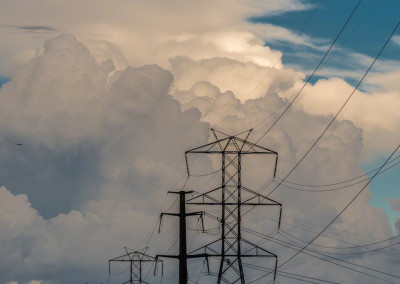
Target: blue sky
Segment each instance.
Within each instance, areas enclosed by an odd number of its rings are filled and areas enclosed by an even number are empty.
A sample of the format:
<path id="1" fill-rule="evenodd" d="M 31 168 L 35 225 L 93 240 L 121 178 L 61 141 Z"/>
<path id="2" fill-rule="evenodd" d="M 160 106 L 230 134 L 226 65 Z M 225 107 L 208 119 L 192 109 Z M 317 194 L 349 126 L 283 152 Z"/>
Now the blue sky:
<path id="1" fill-rule="evenodd" d="M 0 75 L 0 88 L 1 88 L 3 84 L 7 83 L 9 80 L 9 79 Z"/>
<path id="2" fill-rule="evenodd" d="M 350 70 L 359 70 L 359 66 L 355 65 L 351 60 L 343 60 L 344 56 L 354 52 L 364 54 L 371 57 L 375 57 L 378 51 L 399 20 L 400 1 L 394 0 L 363 0 L 335 46 L 328 58 L 334 55 L 324 67 L 327 67 Z M 358 1 L 350 1 L 340 0 L 338 1 L 307 1 L 311 9 L 299 11 L 293 11 L 278 15 L 254 17 L 249 19 L 250 22 L 257 23 L 266 23 L 280 26 L 309 37 L 321 40 L 320 45 L 328 46 L 336 36 Z M 299 66 L 304 70 L 309 70 L 314 68 L 327 48 L 319 51 L 303 45 L 294 44 L 289 46 L 288 42 L 280 41 L 273 41 L 266 44 L 283 52 L 283 63 L 287 65 Z M 385 50 L 380 59 L 389 59 L 398 58 L 399 48 L 395 44 L 391 43 Z M 310 55 L 319 53 L 320 57 L 304 56 L 304 52 Z M 354 83 L 355 81 L 347 77 L 347 81 Z M 340 46 L 340 50 L 336 49 Z"/>
<path id="3" fill-rule="evenodd" d="M 363 0 L 329 56 L 328 63 L 323 65 L 322 71 L 327 67 L 347 71 L 358 71 L 360 79 L 366 68 L 346 59 L 345 55 L 353 52 L 363 54 L 374 58 L 381 47 L 399 20 L 400 0 Z M 250 22 L 276 25 L 315 39 L 321 39 L 320 45 L 329 46 L 354 8 L 358 1 L 338 0 L 340 1 L 307 1 L 311 9 L 299 11 L 293 11 L 277 15 L 272 15 L 249 18 Z M 388 216 L 390 221 L 393 225 L 396 218 L 400 217 L 400 213 L 392 209 L 388 201 L 390 199 L 400 198 L 400 166 L 396 166 L 376 178 L 370 185 L 373 195 L 370 201 L 371 205 L 383 209 Z M 302 70 L 313 70 L 323 55 L 326 49 L 318 50 L 298 44 L 291 44 L 286 41 L 270 41 L 268 45 L 283 52 L 283 63 Z M 400 47 L 392 42 L 386 48 L 380 57 L 380 61 L 385 60 L 400 60 Z M 360 166 L 366 171 L 380 167 L 386 157 L 381 157 Z M 358 80 L 354 78 L 344 78 L 354 86 Z M 316 54 L 319 56 L 304 56 L 304 54 Z M 323 76 L 315 76 L 314 82 Z M 397 30 L 396 35 L 400 34 Z"/>
<path id="4" fill-rule="evenodd" d="M 370 185 L 371 191 L 374 197 L 370 199 L 370 204 L 375 207 L 382 208 L 387 215 L 388 215 L 389 221 L 393 226 L 396 220 L 396 218 L 400 218 L 400 212 L 396 211 L 392 209 L 389 203 L 389 199 L 396 199 L 400 197 L 400 166 L 398 165 L 384 172 L 375 178 Z M 372 162 L 368 164 L 363 165 L 363 169 L 368 172 L 376 168 L 380 167 L 387 157 L 381 157 L 376 159 Z M 392 165 L 396 163 L 395 161 Z"/>

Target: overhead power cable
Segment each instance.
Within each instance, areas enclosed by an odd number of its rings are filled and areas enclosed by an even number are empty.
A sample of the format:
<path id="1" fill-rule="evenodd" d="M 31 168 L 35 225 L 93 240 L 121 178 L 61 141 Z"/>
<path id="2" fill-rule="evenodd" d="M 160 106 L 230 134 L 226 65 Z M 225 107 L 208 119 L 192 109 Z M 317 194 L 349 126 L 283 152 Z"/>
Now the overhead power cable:
<path id="1" fill-rule="evenodd" d="M 314 251 L 323 253 L 331 255 L 355 255 L 369 253 L 379 251 L 385 249 L 389 247 L 392 247 L 400 244 L 400 242 L 398 242 L 391 244 L 387 245 L 377 248 L 364 251 L 352 252 L 330 252 L 322 251 L 315 249 L 309 250 L 314 252 Z M 295 242 L 289 238 L 281 234 L 280 235 L 289 241 L 295 243 L 300 246 L 301 245 L 296 242 Z M 361 248 L 363 246 L 361 246 L 357 248 Z M 302 241 L 305 243 L 307 242 Z M 285 234 L 287 234 L 286 232 Z"/>
<path id="2" fill-rule="evenodd" d="M 267 130 L 255 143 L 256 145 L 266 134 L 270 133 L 269 132 L 278 122 L 289 109 L 304 89 L 314 76 L 318 70 L 321 65 L 324 61 L 331 50 L 341 35 L 356 11 L 362 1 L 363 0 L 359 0 L 344 24 L 337 35 L 332 43 L 312 73 L 308 78 L 296 95 L 293 98 L 284 110 Z M 265 122 L 263 120 L 261 123 L 257 124 L 254 128 L 255 128 Z"/>
<path id="3" fill-rule="evenodd" d="M 279 183 L 267 196 L 268 197 L 287 179 L 300 164 L 308 155 L 317 144 L 327 131 L 342 111 L 353 96 L 354 94 L 370 71 L 377 60 L 395 33 L 400 24 L 400 22 L 399 22 L 394 29 L 370 65 L 360 80 L 346 100 L 327 126 L 326 127 L 319 136 L 316 140 L 302 157 L 296 164 L 292 169 Z M 375 176 L 382 168 L 381 168 L 373 175 Z"/>
<path id="4" fill-rule="evenodd" d="M 278 58 L 274 65 L 273 65 L 265 75 L 260 81 L 249 93 L 243 100 L 245 101 L 251 97 L 254 92 L 258 89 L 265 80 L 272 72 L 281 60 L 281 58 Z M 291 48 L 298 38 L 310 21 L 315 14 L 317 9 L 317 5 L 300 29 L 296 34 L 294 38 L 291 42 L 286 48 L 288 49 Z M 228 115 L 233 113 L 239 109 L 242 105 L 243 104 L 239 104 L 232 110 L 222 119 L 214 126 L 216 127 L 226 120 L 229 116 Z"/>
<path id="5" fill-rule="evenodd" d="M 338 187 L 326 189 L 318 190 L 313 190 L 309 189 L 301 188 L 296 187 L 287 185 L 282 183 L 280 184 L 285 188 L 291 190 L 301 191 L 306 192 L 321 193 L 334 191 L 341 190 L 348 188 L 361 183 L 368 180 L 369 179 L 368 177 L 364 179 L 350 184 Z M 395 164 L 381 171 L 379 174 L 381 174 L 392 168 L 397 165 L 400 164 L 400 161 Z M 280 182 L 273 181 L 278 184 Z"/>
<path id="6" fill-rule="evenodd" d="M 325 232 L 322 236 L 326 238 L 345 243 L 349 244 L 352 246 L 342 247 L 332 247 L 313 244 L 312 245 L 317 247 L 330 248 L 345 249 L 363 247 L 363 245 L 357 245 L 351 242 L 347 241 L 345 241 L 336 237 L 326 234 L 329 232 Z M 295 225 L 282 220 L 283 225 L 284 224 L 290 224 L 291 226 L 299 228 L 309 233 L 312 232 L 317 233 L 320 232 L 315 230 L 317 229 L 312 229 L 299 225 Z M 389 240 L 399 237 L 399 235 L 398 235 L 391 238 L 383 240 L 377 241 L 379 242 L 371 243 L 364 246 L 371 246 L 374 244 L 382 243 Z M 266 216 L 253 212 L 250 214 L 253 214 L 273 221 L 277 223 L 278 223 L 278 220 L 276 220 L 267 216 Z M 351 234 L 351 232 L 343 231 L 342 232 L 338 231 L 339 233 L 343 233 L 343 232 Z M 360 241 L 360 240 L 353 237 L 352 238 L 357 240 Z M 305 243 L 307 242 L 300 240 Z M 332 228 L 330 228 L 334 230 L 336 229 Z M 283 230 L 282 228 L 279 230 Z"/>
<path id="7" fill-rule="evenodd" d="M 159 223 L 159 218 L 157 218 L 157 222 L 156 222 L 154 227 L 147 239 L 145 245 L 144 244 L 143 248 L 146 248 L 148 245 L 157 227 Z M 165 198 L 164 203 L 166 200 Z M 176 202 L 175 200 L 174 204 Z"/>
<path id="8" fill-rule="evenodd" d="M 349 270 L 369 277 L 383 281 L 383 282 L 395 284 L 393 281 L 387 280 L 383 278 L 357 269 L 346 265 L 351 265 L 360 268 L 365 269 L 369 271 L 393 277 L 398 279 L 399 277 L 379 270 L 360 265 L 351 262 L 319 252 L 307 250 L 303 250 L 301 253 L 323 261 Z M 270 240 L 270 241 L 290 249 L 294 250 L 298 253 L 301 249 L 301 247 L 275 238 Z M 260 277 L 257 281 L 269 275 L 267 274 L 262 277 Z"/>
<path id="9" fill-rule="evenodd" d="M 380 168 L 378 167 L 372 170 L 371 170 L 364 174 L 345 180 L 338 182 L 326 184 L 321 184 L 317 185 L 313 184 L 302 184 L 289 181 L 285 180 L 284 183 L 300 186 L 307 187 L 326 187 L 343 184 L 364 177 L 368 177 L 369 179 L 368 175 L 375 172 Z M 400 161 L 399 161 L 394 164 L 381 171 L 381 173 L 380 174 L 394 167 L 400 163 Z M 387 165 L 389 165 L 400 158 L 400 155 L 389 161 Z M 275 179 L 279 180 L 283 180 L 281 178 L 277 177 L 275 177 Z"/>
<path id="10" fill-rule="evenodd" d="M 327 184 L 316 185 L 308 184 L 304 184 L 296 183 L 288 181 L 284 181 L 284 183 L 306 187 L 325 187 L 343 184 L 358 179 L 362 177 L 367 177 L 368 179 L 368 175 L 376 171 L 378 168 L 371 170 L 364 174 L 345 180 L 338 182 Z M 216 173 L 221 172 L 221 169 L 217 169 L 219 170 L 215 170 L 208 173 L 194 175 L 190 173 L 190 177 L 203 177 L 211 175 Z M 382 170 L 380 174 L 400 164 L 400 161 L 397 162 L 384 170 Z M 400 156 L 397 156 L 388 163 L 388 165 L 392 163 L 400 158 Z M 283 184 L 281 185 L 294 189 L 298 189 Z M 281 178 L 277 177 L 275 177 L 275 179 L 279 180 L 283 180 Z M 365 181 L 367 179 L 365 179 L 361 181 Z"/>
<path id="11" fill-rule="evenodd" d="M 284 276 L 282 275 L 288 275 L 295 276 L 307 279 L 314 280 L 326 283 L 336 284 L 340 284 L 340 283 L 318 278 L 307 276 L 302 275 L 293 273 L 285 272 L 281 271 L 283 272 L 278 272 L 278 275 Z M 260 266 L 253 264 L 245 263 L 242 265 L 249 267 L 253 268 L 253 269 L 265 272 L 272 271 L 272 269 L 270 269 Z M 314 283 L 316 282 L 311 282 Z"/>
<path id="12" fill-rule="evenodd" d="M 159 225 L 160 220 L 158 217 L 154 227 L 152 231 L 148 237 L 144 246 L 142 247 L 144 248 L 148 247 L 149 244 L 151 239 L 153 236 L 156 229 Z M 172 209 L 173 206 L 175 205 L 179 198 L 177 196 L 176 198 L 168 208 L 165 212 L 167 212 Z M 187 180 L 188 182 L 189 177 L 187 177 L 182 187 L 182 189 L 186 186 Z M 165 198 L 161 207 L 163 207 L 167 199 L 167 198 Z M 166 194 L 166 197 L 167 197 L 168 194 Z M 178 181 L 177 185 L 179 183 Z"/>
<path id="13" fill-rule="evenodd" d="M 368 247 L 372 246 L 386 242 L 396 239 L 400 237 L 400 235 L 395 235 L 395 236 L 382 240 L 375 242 L 362 245 L 352 246 L 345 247 L 329 246 L 320 245 L 312 244 L 311 245 L 324 248 L 341 250 L 348 249 L 352 249 Z M 305 243 L 307 243 L 307 242 L 289 233 L 282 229 L 279 231 L 282 232 L 292 238 L 298 241 Z M 400 244 L 398 243 L 400 242 L 396 243 L 394 244 Z"/>
<path id="14" fill-rule="evenodd" d="M 357 25 L 357 26 L 352 29 L 352 30 L 348 35 L 341 43 L 341 45 L 342 45 L 348 41 L 358 29 L 361 25 L 376 8 L 377 4 L 381 2 L 381 0 L 376 0 L 374 4 L 373 4 L 365 15 Z M 337 48 L 322 65 L 322 66 L 327 64 L 336 54 L 340 48 Z"/>
<path id="15" fill-rule="evenodd" d="M 308 249 L 304 249 L 301 253 L 324 261 L 350 270 L 358 273 L 390 283 L 394 283 L 394 282 L 383 279 L 375 275 L 369 274 L 364 272 L 345 265 L 345 264 L 354 266 L 360 268 L 364 269 L 384 275 L 396 278 L 396 279 L 400 279 L 400 276 L 395 275 L 375 269 L 354 263 L 320 252 Z M 285 247 L 296 251 L 300 253 L 302 246 L 293 243 L 289 243 L 272 237 L 267 240 Z M 245 231 L 261 238 L 267 238 L 267 235 L 265 235 L 256 231 L 252 230 L 248 228 L 244 228 Z M 257 281 L 266 277 L 271 273 L 257 279 Z M 333 261 L 338 261 L 344 264 L 342 264 Z"/>
<path id="16" fill-rule="evenodd" d="M 382 165 L 378 171 L 374 174 L 365 186 L 360 189 L 360 190 L 354 197 L 341 211 L 328 225 L 301 249 L 295 254 L 287 260 L 281 264 L 280 263 L 279 268 L 287 264 L 305 249 L 314 241 L 334 223 L 351 205 L 358 197 L 367 187 L 369 185 L 379 172 L 386 164 L 397 151 L 400 147 L 400 143 L 392 153 Z"/>
<path id="17" fill-rule="evenodd" d="M 308 248 L 307 247 L 327 230 L 349 207 L 367 187 L 372 181 L 380 171 L 387 163 L 397 151 L 400 147 L 400 143 L 396 148 L 383 164 L 382 164 L 380 168 L 371 178 L 365 185 L 355 196 L 344 208 L 331 222 L 310 241 L 303 247 L 297 251 L 294 255 L 284 262 L 277 267 L 279 268 L 285 265 L 293 259 L 299 254 L 301 253 L 305 253 L 304 250 Z M 261 279 L 267 276 L 268 274 L 260 278 Z M 396 28 L 397 28 L 400 23 L 399 23 Z"/>

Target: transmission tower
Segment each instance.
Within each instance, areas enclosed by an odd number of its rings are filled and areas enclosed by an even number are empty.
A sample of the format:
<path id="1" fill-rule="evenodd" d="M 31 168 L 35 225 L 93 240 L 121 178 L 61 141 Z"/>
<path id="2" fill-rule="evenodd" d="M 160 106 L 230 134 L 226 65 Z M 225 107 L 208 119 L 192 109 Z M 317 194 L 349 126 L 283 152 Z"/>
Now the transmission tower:
<path id="1" fill-rule="evenodd" d="M 218 284 L 222 282 L 228 284 L 238 283 L 245 284 L 245 278 L 243 267 L 242 258 L 255 257 L 264 257 L 275 258 L 274 279 L 275 281 L 278 259 L 276 255 L 243 238 L 241 229 L 242 213 L 242 206 L 276 206 L 280 208 L 278 230 L 280 225 L 282 210 L 281 204 L 242 185 L 242 157 L 249 155 L 275 155 L 274 177 L 275 177 L 278 158 L 278 153 L 250 142 L 247 140 L 252 130 L 232 136 L 227 135 L 221 132 L 211 129 L 216 141 L 207 144 L 188 151 L 186 151 L 186 162 L 188 174 L 190 176 L 188 160 L 188 154 L 208 154 L 221 156 L 221 165 L 222 181 L 220 186 L 205 193 L 198 195 L 187 200 L 186 204 L 210 206 L 222 206 L 221 219 L 221 237 L 217 240 L 199 248 L 193 251 L 189 254 L 204 250 L 206 257 L 218 257 L 220 260 L 218 275 Z M 238 136 L 243 134 L 244 138 Z"/>
<path id="2" fill-rule="evenodd" d="M 194 193 L 191 191 L 181 191 L 177 192 L 169 191 L 169 193 L 178 194 L 180 202 L 180 213 L 162 213 L 160 216 L 160 226 L 161 224 L 162 218 L 164 215 L 168 215 L 172 216 L 179 217 L 179 255 L 157 255 L 157 258 L 161 257 L 170 258 L 174 258 L 179 260 L 179 284 L 187 284 L 188 282 L 187 259 L 190 258 L 206 257 L 206 254 L 193 254 L 189 256 L 187 253 L 186 230 L 186 218 L 189 216 L 198 216 L 202 217 L 204 214 L 204 212 L 196 212 L 186 213 L 185 202 L 186 204 L 186 195 Z"/>
<path id="3" fill-rule="evenodd" d="M 111 276 L 111 262 L 129 262 L 130 266 L 129 268 L 130 274 L 129 280 L 123 283 L 124 284 L 128 283 L 133 284 L 137 283 L 141 284 L 143 283 L 150 284 L 143 279 L 142 268 L 143 270 L 143 264 L 147 263 L 151 263 L 155 264 L 154 273 L 156 275 L 157 266 L 158 262 L 161 262 L 162 268 L 163 271 L 163 265 L 162 261 L 148 255 L 142 252 L 132 250 L 128 248 L 124 247 L 126 254 L 120 256 L 109 260 L 109 273 Z"/>

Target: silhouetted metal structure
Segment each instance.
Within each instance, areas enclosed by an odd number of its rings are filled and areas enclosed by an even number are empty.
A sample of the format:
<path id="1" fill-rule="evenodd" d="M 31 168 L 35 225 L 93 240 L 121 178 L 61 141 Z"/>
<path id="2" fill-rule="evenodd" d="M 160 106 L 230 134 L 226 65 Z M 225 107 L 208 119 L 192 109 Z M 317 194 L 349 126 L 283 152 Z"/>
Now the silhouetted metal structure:
<path id="1" fill-rule="evenodd" d="M 160 223 L 163 216 L 166 215 L 172 216 L 179 217 L 179 255 L 157 255 L 157 258 L 161 257 L 170 258 L 174 258 L 179 260 L 179 284 L 187 284 L 188 282 L 187 260 L 189 257 L 187 253 L 186 228 L 186 217 L 191 216 L 203 216 L 205 212 L 198 212 L 186 213 L 185 202 L 186 204 L 186 195 L 194 193 L 191 191 L 181 191 L 177 192 L 169 191 L 169 193 L 178 194 L 180 202 L 180 213 L 162 213 L 160 216 Z M 199 254 L 197 255 L 191 255 L 190 258 L 205 257 L 205 254 Z"/>
<path id="2" fill-rule="evenodd" d="M 221 186 L 189 199 L 185 204 L 215 206 L 222 206 L 222 211 L 220 220 L 221 224 L 221 237 L 217 240 L 199 248 L 193 251 L 189 254 L 204 250 L 204 257 L 216 257 L 220 258 L 217 284 L 222 282 L 228 284 L 238 283 L 245 284 L 245 276 L 243 270 L 242 258 L 255 257 L 268 257 L 275 258 L 274 279 L 276 278 L 276 272 L 278 259 L 276 255 L 243 238 L 241 230 L 242 212 L 242 206 L 278 206 L 280 209 L 278 229 L 280 225 L 282 210 L 281 204 L 242 185 L 242 158 L 247 155 L 275 155 L 274 177 L 275 177 L 278 158 L 278 153 L 250 142 L 247 140 L 252 130 L 232 136 L 227 135 L 221 132 L 211 129 L 216 141 L 186 152 L 186 163 L 189 176 L 188 154 L 200 154 L 221 155 L 221 167 L 222 179 Z M 244 135 L 244 138 L 239 138 L 239 135 Z M 245 251 L 242 247 L 246 247 Z"/>
<path id="3" fill-rule="evenodd" d="M 132 250 L 128 248 L 124 247 L 126 254 L 120 256 L 109 260 L 109 272 L 111 276 L 111 262 L 128 262 L 130 265 L 129 269 L 130 275 L 129 280 L 123 283 L 124 284 L 128 283 L 133 284 L 137 283 L 141 284 L 144 283 L 149 284 L 143 277 L 142 270 L 145 263 L 155 263 L 154 274 L 156 273 L 158 261 L 159 263 L 160 261 L 163 267 L 162 261 L 148 255 L 142 252 Z"/>

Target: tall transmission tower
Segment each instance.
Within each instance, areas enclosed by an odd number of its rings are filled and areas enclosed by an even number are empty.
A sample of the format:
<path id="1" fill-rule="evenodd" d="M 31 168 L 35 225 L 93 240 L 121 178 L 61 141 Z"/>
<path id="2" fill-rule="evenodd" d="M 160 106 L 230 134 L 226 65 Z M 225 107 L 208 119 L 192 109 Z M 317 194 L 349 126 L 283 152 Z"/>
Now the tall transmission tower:
<path id="1" fill-rule="evenodd" d="M 142 266 L 146 263 L 151 263 L 155 264 L 154 273 L 156 275 L 157 265 L 160 261 L 163 267 L 162 261 L 148 255 L 142 252 L 132 250 L 126 247 L 124 247 L 126 254 L 120 256 L 109 260 L 109 273 L 111 276 L 111 262 L 127 262 L 130 264 L 129 271 L 130 273 L 129 280 L 123 283 L 124 284 L 128 283 L 133 284 L 149 284 L 143 277 L 142 271 L 144 267 Z"/>
<path id="2" fill-rule="evenodd" d="M 172 216 L 179 217 L 179 255 L 157 255 L 157 258 L 161 257 L 168 258 L 174 258 L 179 260 L 179 284 L 187 284 L 188 282 L 187 259 L 190 258 L 205 257 L 205 254 L 200 254 L 188 256 L 187 252 L 186 231 L 186 218 L 189 216 L 203 216 L 205 212 L 196 212 L 186 213 L 186 195 L 194 193 L 191 191 L 181 191 L 177 192 L 169 191 L 169 193 L 175 194 L 179 194 L 180 206 L 180 213 L 161 213 L 160 218 L 160 225 L 163 216 L 166 215 Z"/>
<path id="3" fill-rule="evenodd" d="M 190 176 L 188 160 L 188 154 L 197 154 L 220 155 L 221 159 L 221 169 L 222 177 L 221 186 L 191 198 L 185 204 L 209 206 L 221 206 L 221 235 L 219 239 L 193 251 L 188 255 L 203 250 L 206 257 L 218 257 L 219 261 L 218 279 L 217 283 L 221 284 L 221 282 L 228 284 L 238 283 L 242 284 L 246 284 L 242 258 L 251 258 L 258 257 L 275 258 L 274 279 L 275 280 L 278 260 L 277 255 L 262 248 L 243 237 L 241 228 L 242 224 L 242 206 L 276 206 L 280 208 L 278 230 L 280 225 L 282 210 L 281 204 L 242 185 L 242 157 L 249 155 L 275 155 L 274 177 L 275 177 L 278 158 L 278 153 L 250 142 L 247 140 L 252 130 L 247 131 L 233 136 L 227 135 L 221 132 L 211 129 L 216 141 L 193 149 L 186 152 L 186 162 L 188 174 Z M 238 136 L 243 134 L 244 138 Z"/>

